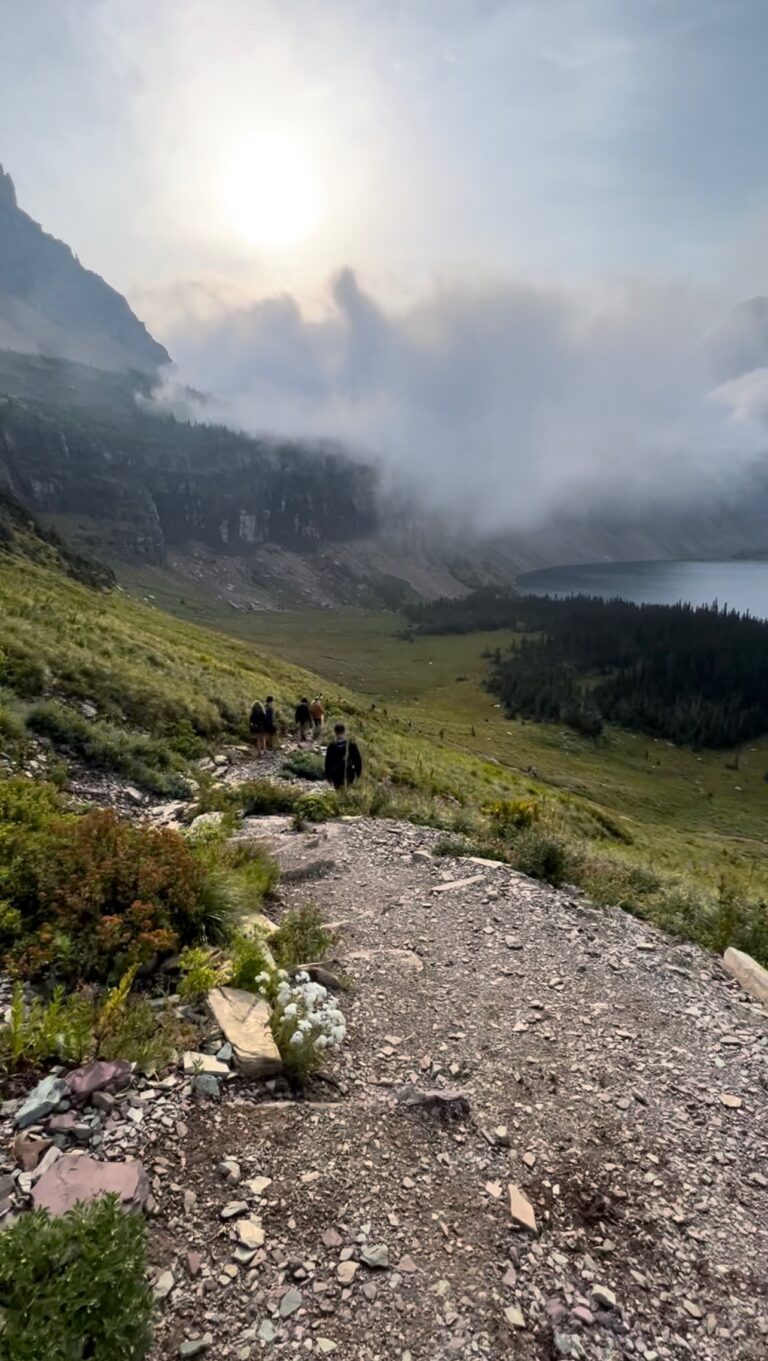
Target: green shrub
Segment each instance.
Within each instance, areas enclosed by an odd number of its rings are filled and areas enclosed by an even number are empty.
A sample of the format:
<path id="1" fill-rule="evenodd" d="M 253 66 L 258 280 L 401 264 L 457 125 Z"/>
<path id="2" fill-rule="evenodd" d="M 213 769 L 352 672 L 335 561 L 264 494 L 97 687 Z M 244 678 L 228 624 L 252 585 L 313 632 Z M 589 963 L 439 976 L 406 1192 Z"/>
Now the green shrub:
<path id="1" fill-rule="evenodd" d="M 208 948 L 198 946 L 186 948 L 181 954 L 179 962 L 181 977 L 178 992 L 183 1002 L 194 1002 L 202 999 L 213 989 L 228 979 L 229 968 L 222 963 L 221 959 Z"/>
<path id="2" fill-rule="evenodd" d="M 336 938 L 323 924 L 319 909 L 313 905 L 306 905 L 289 912 L 285 915 L 276 933 L 270 937 L 269 947 L 279 967 L 290 970 L 300 965 L 323 960 L 334 945 Z"/>
<path id="3" fill-rule="evenodd" d="M 262 816 L 283 813 L 293 813 L 301 796 L 299 790 L 293 786 L 264 779 L 245 783 L 239 789 L 239 797 L 242 810 L 246 816 Z"/>
<path id="4" fill-rule="evenodd" d="M 514 843 L 513 854 L 513 863 L 519 871 L 533 878 L 544 880 L 556 886 L 562 882 L 566 873 L 568 862 L 568 856 L 565 844 L 555 836 L 536 827 L 529 827 L 519 833 Z"/>
<path id="5" fill-rule="evenodd" d="M 0 1307 L 3 1313 L 0 1335 L 0 1361 L 82 1361 L 140 1361 L 148 1355 L 151 1341 L 152 1298 L 146 1279 L 146 1231 L 142 1216 L 123 1213 L 114 1195 L 76 1208 L 56 1219 L 39 1210 L 22 1216 L 0 1235 Z"/>
<path id="6" fill-rule="evenodd" d="M 252 992 L 258 992 L 262 990 L 261 976 L 271 971 L 264 950 L 264 941 L 254 936 L 239 936 L 233 941 L 231 949 L 231 969 L 230 986 Z"/>
<path id="7" fill-rule="evenodd" d="M 284 773 L 312 781 L 323 781 L 325 777 L 325 767 L 323 757 L 314 752 L 304 751 L 296 751 L 288 756 L 283 763 L 282 769 Z"/>
<path id="8" fill-rule="evenodd" d="M 133 968 L 127 971 L 116 987 L 105 993 L 85 988 L 68 994 L 59 986 L 48 1003 L 36 997 L 28 1007 L 24 1002 L 22 986 L 18 981 L 14 988 L 9 1019 L 0 1029 L 0 1068 L 7 1072 L 36 1067 L 51 1060 L 77 1066 L 88 1058 L 124 1059 L 146 1069 L 163 1067 L 168 1063 L 174 1049 L 185 1043 L 185 1029 L 169 1006 L 158 1013 L 146 998 L 130 992 L 136 972 Z"/>
<path id="9" fill-rule="evenodd" d="M 339 799 L 333 791 L 329 790 L 324 792 L 302 794 L 296 802 L 294 816 L 296 826 L 300 827 L 307 823 L 315 824 L 325 822 L 339 815 Z"/>
<path id="10" fill-rule="evenodd" d="M 27 727 L 38 736 L 48 739 L 55 747 L 64 749 L 89 765 L 122 775 L 151 792 L 174 797 L 186 797 L 190 787 L 181 772 L 182 761 L 166 742 L 96 720 L 89 720 L 73 709 L 53 701 L 36 705 L 27 715 Z"/>

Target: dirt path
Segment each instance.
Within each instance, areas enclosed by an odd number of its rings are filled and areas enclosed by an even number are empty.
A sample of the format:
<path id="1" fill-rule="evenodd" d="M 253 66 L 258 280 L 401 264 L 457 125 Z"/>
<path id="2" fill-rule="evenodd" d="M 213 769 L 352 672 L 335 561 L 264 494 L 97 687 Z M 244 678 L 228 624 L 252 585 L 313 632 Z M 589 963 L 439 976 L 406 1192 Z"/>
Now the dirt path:
<path id="1" fill-rule="evenodd" d="M 350 1034 L 325 1105 L 257 1102 L 248 1095 L 189 1109 L 181 1138 L 164 1135 L 143 1156 L 156 1175 L 155 1260 L 175 1277 L 153 1357 L 175 1358 L 184 1339 L 206 1338 L 208 1358 L 334 1354 L 341 1361 L 437 1361 L 441 1358 L 665 1357 L 757 1361 L 768 1349 L 768 1020 L 702 951 L 673 943 L 624 914 L 594 910 L 578 898 L 522 879 L 507 867 L 432 859 L 433 833 L 407 825 L 360 820 L 328 825 L 311 838 L 282 837 L 280 856 L 334 859 L 327 877 L 282 890 L 285 904 L 315 900 L 341 928 L 341 954 L 355 982 L 343 1003 Z M 261 1216 L 266 1241 L 249 1264 L 238 1265 L 223 1208 L 238 1199 Z M 453 1119 L 405 1106 L 400 1094 L 438 1086 L 463 1089 L 470 1103 L 470 1116 Z M 509 1183 L 519 1188 L 535 1210 L 537 1235 L 517 1225 L 510 1214 Z M 218 1168 L 225 1156 L 239 1164 L 240 1180 L 227 1182 Z M 245 1182 L 269 1177 L 260 1194 Z"/>

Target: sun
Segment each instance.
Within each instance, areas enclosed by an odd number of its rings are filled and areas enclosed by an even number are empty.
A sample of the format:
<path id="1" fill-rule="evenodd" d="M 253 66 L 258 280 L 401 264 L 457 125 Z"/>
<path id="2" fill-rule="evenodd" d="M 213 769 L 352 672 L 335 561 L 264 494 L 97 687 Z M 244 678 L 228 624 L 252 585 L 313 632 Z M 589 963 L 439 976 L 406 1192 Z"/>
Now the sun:
<path id="1" fill-rule="evenodd" d="M 237 146 L 226 165 L 222 179 L 222 204 L 228 223 L 247 241 L 266 250 L 294 246 L 309 235 L 319 217 L 320 197 L 311 161 L 299 144 L 288 137 L 274 134 L 249 137 Z"/>

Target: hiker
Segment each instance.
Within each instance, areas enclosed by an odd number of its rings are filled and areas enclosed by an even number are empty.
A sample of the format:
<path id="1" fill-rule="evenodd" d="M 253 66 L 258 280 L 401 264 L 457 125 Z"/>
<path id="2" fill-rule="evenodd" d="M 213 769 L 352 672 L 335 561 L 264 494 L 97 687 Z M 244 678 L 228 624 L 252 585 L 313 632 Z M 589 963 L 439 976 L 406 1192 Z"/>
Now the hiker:
<path id="1" fill-rule="evenodd" d="M 276 715 L 274 705 L 274 699 L 271 695 L 266 698 L 265 715 L 266 746 L 271 750 L 274 745 L 274 741 L 277 731 Z"/>
<path id="2" fill-rule="evenodd" d="M 325 760 L 325 779 L 338 790 L 351 786 L 362 773 L 362 761 L 359 749 L 355 742 L 347 739 L 345 725 L 338 723 L 334 727 L 335 738 L 327 748 Z"/>
<path id="3" fill-rule="evenodd" d="M 262 701 L 256 700 L 252 706 L 249 718 L 249 728 L 253 739 L 257 754 L 262 756 L 266 751 L 268 730 L 267 725 L 267 716 Z"/>
<path id="4" fill-rule="evenodd" d="M 320 696 L 316 696 L 310 706 L 310 712 L 313 724 L 315 737 L 319 737 L 323 725 L 325 713 L 323 705 Z"/>
<path id="5" fill-rule="evenodd" d="M 304 697 L 297 706 L 295 712 L 295 723 L 297 728 L 298 738 L 300 742 L 307 740 L 313 725 L 312 722 L 312 716 L 308 700 Z"/>

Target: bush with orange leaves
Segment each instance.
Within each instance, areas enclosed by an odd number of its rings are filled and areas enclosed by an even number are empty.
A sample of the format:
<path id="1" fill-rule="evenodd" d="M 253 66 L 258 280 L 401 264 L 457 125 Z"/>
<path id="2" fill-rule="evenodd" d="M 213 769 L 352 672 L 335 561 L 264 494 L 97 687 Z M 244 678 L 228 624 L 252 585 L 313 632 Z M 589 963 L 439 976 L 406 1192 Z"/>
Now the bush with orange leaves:
<path id="1" fill-rule="evenodd" d="M 20 817 L 2 821 L 2 803 L 10 782 L 0 792 L 0 847 L 4 860 L 0 881 L 0 965 L 15 975 L 66 984 L 110 980 L 132 964 L 144 965 L 155 955 L 170 952 L 199 939 L 204 934 L 210 889 L 208 872 L 183 837 L 171 830 L 148 828 L 122 821 L 110 811 L 97 810 L 79 816 L 46 806 L 42 815 L 37 800 L 30 801 L 25 789 Z"/>

